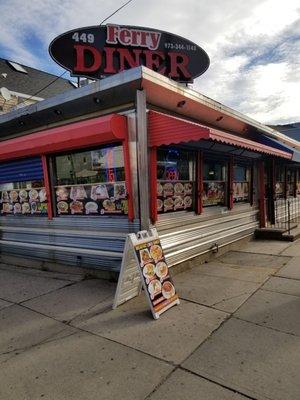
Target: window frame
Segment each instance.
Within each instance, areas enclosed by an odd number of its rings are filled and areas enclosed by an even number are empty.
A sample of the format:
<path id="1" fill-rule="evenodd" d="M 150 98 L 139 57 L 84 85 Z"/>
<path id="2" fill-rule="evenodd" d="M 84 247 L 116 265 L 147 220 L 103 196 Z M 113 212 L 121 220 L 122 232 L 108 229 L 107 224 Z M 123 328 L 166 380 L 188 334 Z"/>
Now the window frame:
<path id="1" fill-rule="evenodd" d="M 231 193 L 230 182 L 230 157 L 221 153 L 217 155 L 216 153 L 212 153 L 208 151 L 203 153 L 203 164 L 202 175 L 203 183 L 202 200 L 202 204 L 203 210 L 208 208 L 217 207 L 226 208 L 230 209 L 230 197 Z M 217 203 L 219 204 L 204 204 L 203 198 L 205 194 L 205 190 L 204 188 L 206 182 L 220 182 L 224 183 L 224 204 Z M 208 157 L 210 163 L 216 162 L 214 163 L 220 164 L 222 169 L 225 168 L 225 175 L 224 180 L 205 180 L 205 164 Z"/>
<path id="2" fill-rule="evenodd" d="M 95 146 L 84 148 L 74 149 L 49 155 L 49 165 L 50 177 L 51 197 L 53 206 L 52 209 L 54 217 L 71 217 L 75 218 L 90 217 L 103 217 L 102 213 L 89 214 L 85 213 L 72 215 L 71 213 L 65 214 L 59 214 L 57 208 L 57 198 L 56 191 L 57 187 L 88 186 L 95 186 L 118 183 L 124 183 L 126 190 L 126 194 L 124 198 L 127 202 L 127 213 L 108 213 L 103 216 L 127 218 L 132 221 L 134 217 L 132 198 L 132 194 L 130 174 L 130 170 L 128 148 L 128 143 L 125 141 L 116 141 L 116 142 L 101 144 Z M 82 153 L 96 151 L 105 148 L 109 148 L 112 147 L 119 147 L 122 149 L 124 181 L 105 182 L 83 183 L 79 183 L 72 185 L 57 185 L 56 157 L 77 153 Z"/>
<path id="3" fill-rule="evenodd" d="M 157 214 L 162 215 L 174 213 L 181 211 L 192 212 L 196 212 L 197 207 L 196 196 L 196 187 L 197 183 L 196 178 L 197 153 L 195 149 L 191 149 L 179 146 L 161 146 L 158 148 L 153 148 L 150 152 L 150 158 L 151 170 L 150 175 L 151 197 L 155 198 L 156 205 L 153 204 L 155 200 L 151 200 L 150 206 L 151 210 L 151 217 L 152 221 L 156 221 L 157 217 Z M 181 152 L 185 152 L 187 155 L 187 162 L 191 164 L 192 171 L 190 171 L 190 165 L 188 166 L 190 175 L 191 172 L 192 178 L 190 179 L 171 179 L 167 180 L 158 178 L 158 162 L 165 162 L 163 161 L 158 161 L 158 152 L 162 152 L 170 150 Z M 159 199 L 162 203 L 163 201 L 162 207 L 164 207 L 164 203 L 168 198 L 172 198 L 174 201 L 178 198 L 182 198 L 182 203 L 177 209 L 163 210 L 165 209 L 159 210 L 157 204 Z M 163 189 L 159 195 L 158 189 L 159 185 L 163 188 L 166 184 L 175 182 L 183 185 L 182 193 L 176 193 L 173 187 L 173 194 L 165 194 Z M 186 207 L 185 202 L 185 198 L 191 198 L 192 202 L 191 207 Z M 192 184 L 192 188 L 188 190 L 185 185 Z"/>

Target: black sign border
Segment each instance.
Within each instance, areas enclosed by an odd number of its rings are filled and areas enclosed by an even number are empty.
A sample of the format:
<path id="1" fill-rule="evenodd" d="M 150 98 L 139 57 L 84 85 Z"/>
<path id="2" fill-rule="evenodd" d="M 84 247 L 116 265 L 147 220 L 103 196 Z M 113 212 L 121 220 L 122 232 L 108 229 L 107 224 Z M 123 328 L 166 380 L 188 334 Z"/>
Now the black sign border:
<path id="1" fill-rule="evenodd" d="M 185 80 L 187 81 L 177 81 L 162 74 L 159 74 L 178 83 L 192 83 L 194 79 L 202 75 L 207 71 L 210 66 L 210 59 L 206 51 L 200 46 L 188 39 L 179 35 L 166 31 L 142 26 L 126 25 L 122 25 L 115 23 L 103 25 L 94 25 L 77 28 L 67 31 L 55 37 L 51 42 L 48 47 L 48 51 L 53 61 L 64 69 L 70 72 L 70 77 L 76 77 L 80 78 L 81 77 L 94 80 L 101 80 L 115 75 L 108 75 L 102 78 L 97 78 L 82 74 L 78 75 L 74 74 L 70 69 L 60 63 L 56 59 L 53 55 L 51 50 L 53 43 L 57 41 L 59 38 L 63 37 L 68 34 L 79 31 L 87 29 L 96 28 L 107 28 L 107 25 L 111 25 L 118 26 L 122 28 L 136 29 L 153 31 L 169 35 L 187 41 L 191 45 L 196 46 L 202 50 L 203 55 L 207 60 L 207 67 L 203 70 L 197 75 L 193 76 L 192 77 L 191 81 Z M 116 72 L 115 76 L 116 75 L 124 71 Z M 151 71 L 156 72 L 154 71 L 150 69 Z"/>

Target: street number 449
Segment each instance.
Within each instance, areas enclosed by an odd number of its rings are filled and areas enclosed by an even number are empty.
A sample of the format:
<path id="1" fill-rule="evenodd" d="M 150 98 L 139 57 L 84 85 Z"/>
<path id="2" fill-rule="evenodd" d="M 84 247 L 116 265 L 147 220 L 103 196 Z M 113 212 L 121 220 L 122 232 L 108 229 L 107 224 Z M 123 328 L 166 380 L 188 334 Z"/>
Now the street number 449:
<path id="1" fill-rule="evenodd" d="M 72 39 L 76 42 L 90 43 L 94 43 L 94 35 L 90 33 L 89 34 L 76 32 L 72 35 Z"/>

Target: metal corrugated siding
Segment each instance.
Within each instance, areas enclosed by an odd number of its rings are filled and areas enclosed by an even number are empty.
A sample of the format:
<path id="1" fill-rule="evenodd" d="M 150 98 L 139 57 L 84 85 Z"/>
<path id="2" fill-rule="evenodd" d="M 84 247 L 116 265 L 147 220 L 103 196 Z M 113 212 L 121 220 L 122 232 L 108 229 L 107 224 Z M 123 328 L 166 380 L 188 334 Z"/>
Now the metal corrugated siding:
<path id="1" fill-rule="evenodd" d="M 0 163 L 0 183 L 18 182 L 35 180 L 39 180 L 43 179 L 43 173 L 41 157 L 34 157 L 32 158 L 26 158 L 14 161 Z"/>
<path id="2" fill-rule="evenodd" d="M 100 234 L 108 232 L 125 232 L 130 233 L 132 228 L 138 227 L 138 219 L 133 222 L 129 222 L 127 217 L 106 216 L 96 217 L 91 217 L 85 216 L 79 217 L 61 216 L 48 221 L 47 217 L 21 216 L 1 216 L 0 221 L 0 226 L 8 226 L 30 228 L 65 229 L 83 232 L 81 231 L 96 231 Z"/>
<path id="3" fill-rule="evenodd" d="M 238 211 L 230 211 L 225 214 L 218 213 L 216 210 L 206 210 L 203 215 L 198 216 L 185 213 L 181 213 L 170 215 L 163 215 L 156 225 L 158 230 L 168 263 L 171 266 L 195 257 L 204 253 L 211 251 L 212 246 L 216 244 L 220 247 L 253 234 L 255 230 L 259 225 L 258 220 L 258 210 L 247 206 L 241 206 Z"/>
<path id="4" fill-rule="evenodd" d="M 112 271 L 119 271 L 121 262 L 121 258 L 113 257 L 96 257 L 86 255 L 78 257 L 78 255 L 74 254 L 69 254 L 64 252 L 52 250 L 43 249 L 32 251 L 32 249 L 26 248 L 18 248 L 16 252 L 16 246 L 10 245 L 4 245 L 6 246 L 1 246 L 3 255 L 5 254 L 37 260 L 46 261 L 74 266 L 91 268 Z"/>
<path id="5" fill-rule="evenodd" d="M 112 218 L 108 217 L 94 218 L 85 217 L 81 218 L 54 218 L 51 222 L 45 218 L 3 217 L 0 221 L 0 248 L 2 253 L 40 260 L 113 271 L 118 271 L 120 267 L 126 235 L 127 233 L 139 231 L 140 222 L 136 220 L 131 224 L 127 218 Z M 258 210 L 247 206 L 235 207 L 239 211 L 222 212 L 215 209 L 209 209 L 199 216 L 184 212 L 162 215 L 157 225 L 167 260 L 171 266 L 210 251 L 215 243 L 222 246 L 252 234 L 258 226 Z"/>
<path id="6" fill-rule="evenodd" d="M 138 219 L 130 223 L 126 217 L 102 217 L 98 218 L 92 217 L 75 218 L 61 217 L 51 220 L 41 217 L 34 218 L 30 217 L 22 217 L 9 216 L 0 218 L 0 248 L 2 253 L 39 260 L 92 268 L 115 271 L 119 270 L 121 262 L 127 232 L 138 232 L 140 224 Z"/>

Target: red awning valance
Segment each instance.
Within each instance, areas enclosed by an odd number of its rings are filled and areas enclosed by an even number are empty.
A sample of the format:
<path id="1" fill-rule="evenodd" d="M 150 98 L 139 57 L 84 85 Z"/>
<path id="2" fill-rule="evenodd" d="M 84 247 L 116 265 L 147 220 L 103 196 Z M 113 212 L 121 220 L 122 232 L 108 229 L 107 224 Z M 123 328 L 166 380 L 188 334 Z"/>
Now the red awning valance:
<path id="1" fill-rule="evenodd" d="M 240 147 L 249 150 L 263 153 L 267 154 L 274 155 L 290 159 L 292 158 L 292 154 L 279 149 L 274 148 L 248 139 L 239 137 L 220 130 L 210 129 L 210 139 L 216 141 L 226 144 L 230 144 L 231 145 Z"/>
<path id="2" fill-rule="evenodd" d="M 78 122 L 34 133 L 0 142 L 0 161 L 6 160 L 64 151 L 104 144 L 117 141 L 121 141 L 125 139 L 127 135 L 127 126 L 126 117 L 115 114 Z"/>
<path id="3" fill-rule="evenodd" d="M 226 132 L 195 123 L 154 111 L 149 111 L 148 116 L 149 142 L 151 147 L 155 147 L 163 145 L 167 145 L 183 143 L 202 140 L 202 139 L 211 140 L 257 152 L 273 155 L 290 159 L 292 158 L 292 154 L 276 148 L 255 142 L 255 141 L 237 136 Z"/>
<path id="4" fill-rule="evenodd" d="M 204 139 L 209 139 L 209 128 L 193 122 L 186 121 L 182 119 L 157 112 L 149 111 L 148 116 L 148 127 L 150 146 L 151 147 L 163 145 L 175 144 Z"/>

